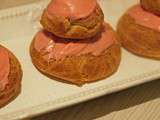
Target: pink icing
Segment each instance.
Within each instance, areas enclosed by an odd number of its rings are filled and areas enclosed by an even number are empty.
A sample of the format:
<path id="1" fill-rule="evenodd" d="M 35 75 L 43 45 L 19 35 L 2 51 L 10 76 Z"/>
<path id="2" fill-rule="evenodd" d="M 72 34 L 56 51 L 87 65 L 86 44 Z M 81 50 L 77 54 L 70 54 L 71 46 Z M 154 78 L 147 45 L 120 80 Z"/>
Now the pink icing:
<path id="1" fill-rule="evenodd" d="M 42 53 L 44 58 L 48 60 L 52 58 L 57 59 L 62 59 L 68 56 L 74 56 L 72 55 L 78 56 L 91 53 L 92 55 L 96 56 L 100 55 L 100 54 L 114 43 L 115 39 L 115 37 L 112 30 L 109 28 L 108 24 L 104 24 L 103 30 L 101 34 L 98 36 L 91 39 L 81 40 L 67 40 L 59 38 L 45 31 L 42 31 L 38 32 L 35 38 L 35 41 L 34 46 L 36 50 Z"/>
<path id="2" fill-rule="evenodd" d="M 131 16 L 133 17 L 137 24 L 153 29 L 160 32 L 160 17 L 153 14 L 144 10 L 140 5 L 136 5 L 134 6 L 130 9 L 129 10 L 127 13 Z"/>
<path id="3" fill-rule="evenodd" d="M 47 10 L 50 15 L 54 14 L 54 15 L 72 19 L 78 19 L 88 17 L 95 9 L 97 5 L 97 1 L 95 0 L 52 0 L 48 6 Z"/>
<path id="4" fill-rule="evenodd" d="M 8 52 L 8 51 L 1 47 L 0 48 L 0 91 L 4 90 L 6 85 L 8 84 L 8 77 L 10 69 L 9 57 Z"/>

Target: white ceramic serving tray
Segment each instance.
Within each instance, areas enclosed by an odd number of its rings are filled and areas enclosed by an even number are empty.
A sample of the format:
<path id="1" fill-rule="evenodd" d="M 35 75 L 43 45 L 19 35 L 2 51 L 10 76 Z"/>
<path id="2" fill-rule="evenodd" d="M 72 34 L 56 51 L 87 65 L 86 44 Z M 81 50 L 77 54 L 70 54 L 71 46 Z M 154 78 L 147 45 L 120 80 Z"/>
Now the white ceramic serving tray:
<path id="1" fill-rule="evenodd" d="M 18 7 L 8 9 L 0 11 L 0 43 L 11 50 L 18 58 L 22 64 L 23 72 L 22 92 L 19 97 L 12 102 L 8 105 L 0 110 L 0 119 L 5 120 L 20 119 L 30 117 L 47 112 L 85 101 L 91 99 L 107 94 L 115 92 L 124 89 L 160 78 L 160 61 L 157 61 L 138 57 L 122 49 L 122 60 L 118 72 L 112 76 L 104 80 L 95 83 L 87 84 L 82 87 L 78 87 L 74 85 L 67 84 L 51 80 L 38 72 L 32 64 L 29 54 L 29 46 L 33 37 L 37 30 L 37 26 L 38 24 L 37 20 L 42 10 L 46 6 L 47 0 L 42 2 L 36 3 Z M 101 0 L 100 2 L 104 12 L 105 16 L 105 20 L 107 21 L 115 28 L 117 21 L 127 8 L 136 3 L 138 3 L 138 0 Z"/>

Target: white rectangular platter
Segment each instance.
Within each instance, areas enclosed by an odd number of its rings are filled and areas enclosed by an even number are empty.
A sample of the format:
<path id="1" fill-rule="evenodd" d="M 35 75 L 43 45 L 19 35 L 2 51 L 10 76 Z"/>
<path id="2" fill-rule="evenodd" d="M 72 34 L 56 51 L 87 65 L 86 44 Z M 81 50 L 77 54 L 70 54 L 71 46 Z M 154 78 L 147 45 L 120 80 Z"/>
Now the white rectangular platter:
<path id="1" fill-rule="evenodd" d="M 39 1 L 41 2 L 13 8 L 0 11 L 0 43 L 11 50 L 18 58 L 22 64 L 23 72 L 22 91 L 19 97 L 12 102 L 4 108 L 0 109 L 0 119 L 5 120 L 20 119 L 30 117 L 41 114 L 47 112 L 59 109 L 64 107 L 82 102 L 91 99 L 107 94 L 115 92 L 124 89 L 147 82 L 160 78 L 160 63 L 159 61 L 142 58 L 136 56 L 131 54 L 124 50 L 122 50 L 122 60 L 118 72 L 112 76 L 104 80 L 79 87 L 51 80 L 38 72 L 32 64 L 30 59 L 29 52 L 29 46 L 33 37 L 36 32 L 37 17 L 45 6 L 48 1 Z M 103 9 L 105 16 L 105 20 L 107 21 L 115 28 L 117 22 L 119 18 L 124 12 L 128 8 L 132 5 L 138 3 L 138 0 L 101 0 L 100 3 Z"/>

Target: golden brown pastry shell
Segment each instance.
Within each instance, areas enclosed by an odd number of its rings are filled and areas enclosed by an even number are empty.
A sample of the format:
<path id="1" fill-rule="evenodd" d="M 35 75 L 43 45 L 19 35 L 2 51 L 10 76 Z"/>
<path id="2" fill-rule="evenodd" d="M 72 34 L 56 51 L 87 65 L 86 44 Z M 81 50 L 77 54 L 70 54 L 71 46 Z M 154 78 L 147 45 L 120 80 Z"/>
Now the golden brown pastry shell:
<path id="1" fill-rule="evenodd" d="M 119 21 L 117 28 L 117 32 L 119 36 L 123 47 L 127 49 L 129 51 L 137 55 L 139 55 L 145 57 L 156 59 L 160 59 L 160 32 L 157 31 L 138 24 L 136 22 L 130 15 L 126 14 L 124 14 Z"/>
<path id="2" fill-rule="evenodd" d="M 21 90 L 21 86 L 22 72 L 20 64 L 16 57 L 9 51 L 8 50 L 10 62 L 10 68 L 9 79 L 9 83 L 3 91 L 0 91 L 0 108 L 6 105 L 13 100 L 20 94 Z M 2 47 L 1 44 L 0 47 Z"/>
<path id="3" fill-rule="evenodd" d="M 47 12 L 45 9 L 41 18 L 41 23 L 44 28 L 45 29 L 50 32 L 57 36 L 62 38 L 79 39 L 84 39 L 92 37 L 99 33 L 101 29 L 104 20 L 104 16 L 102 11 L 100 7 L 98 6 L 92 14 L 85 18 L 80 19 L 76 20 L 72 20 L 65 18 L 64 18 L 57 16 L 52 15 L 52 17 L 50 18 L 48 17 Z"/>
<path id="4" fill-rule="evenodd" d="M 152 12 L 160 16 L 160 0 L 141 0 L 141 3 L 142 7 L 148 11 Z"/>
<path id="5" fill-rule="evenodd" d="M 53 79 L 59 80 L 64 82 L 71 83 L 78 85 L 82 85 L 83 84 L 100 80 L 105 78 L 111 75 L 115 72 L 116 72 L 119 66 L 121 55 L 120 44 L 116 42 L 102 53 L 98 56 L 94 56 L 91 54 L 87 54 L 79 56 L 73 56 L 67 57 L 61 60 L 57 60 L 53 59 L 49 62 L 42 57 L 42 53 L 38 52 L 34 47 L 34 40 L 33 40 L 30 47 L 30 53 L 32 60 L 33 63 L 38 70 L 49 77 Z"/>

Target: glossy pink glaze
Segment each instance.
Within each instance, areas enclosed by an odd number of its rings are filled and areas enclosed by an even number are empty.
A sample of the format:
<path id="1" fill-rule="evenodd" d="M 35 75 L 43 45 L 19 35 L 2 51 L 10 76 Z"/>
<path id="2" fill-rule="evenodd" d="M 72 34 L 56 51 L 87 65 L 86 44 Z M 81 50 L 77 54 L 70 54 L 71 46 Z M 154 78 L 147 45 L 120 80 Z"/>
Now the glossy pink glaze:
<path id="1" fill-rule="evenodd" d="M 132 17 L 133 17 L 137 24 L 153 29 L 160 32 L 160 17 L 155 15 L 150 12 L 145 11 L 140 5 L 136 5 L 134 6 L 130 9 L 129 9 L 127 13 Z"/>
<path id="2" fill-rule="evenodd" d="M 78 19 L 88 17 L 95 9 L 97 5 L 97 1 L 95 0 L 52 0 L 48 6 L 47 11 L 49 14 L 50 15 L 54 15 L 63 17 L 73 19 Z"/>
<path id="3" fill-rule="evenodd" d="M 9 58 L 8 51 L 5 49 L 1 47 L 0 48 L 0 91 L 4 90 L 6 85 L 8 84 L 8 76 L 10 71 L 10 67 Z"/>
<path id="4" fill-rule="evenodd" d="M 115 37 L 112 30 L 109 28 L 108 24 L 105 24 L 103 28 L 102 34 L 98 36 L 91 39 L 82 40 L 76 41 L 78 40 L 66 40 L 58 38 L 50 34 L 43 31 L 38 32 L 35 38 L 35 41 L 34 46 L 36 50 L 43 53 L 43 57 L 48 60 L 52 58 L 57 59 L 62 59 L 68 56 L 78 56 L 91 53 L 92 55 L 97 56 L 99 55 L 105 50 L 112 45 L 115 41 Z"/>

